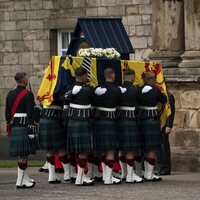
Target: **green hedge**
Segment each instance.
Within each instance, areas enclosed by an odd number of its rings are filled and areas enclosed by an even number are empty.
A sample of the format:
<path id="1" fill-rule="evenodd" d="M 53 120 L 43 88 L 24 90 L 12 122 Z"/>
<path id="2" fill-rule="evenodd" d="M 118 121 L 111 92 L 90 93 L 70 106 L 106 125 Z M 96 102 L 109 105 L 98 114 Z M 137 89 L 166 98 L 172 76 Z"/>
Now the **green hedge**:
<path id="1" fill-rule="evenodd" d="M 15 160 L 0 160 L 0 168 L 9 168 L 16 167 L 17 165 L 17 161 Z M 28 167 L 40 167 L 44 165 L 44 162 L 40 161 L 28 161 Z"/>

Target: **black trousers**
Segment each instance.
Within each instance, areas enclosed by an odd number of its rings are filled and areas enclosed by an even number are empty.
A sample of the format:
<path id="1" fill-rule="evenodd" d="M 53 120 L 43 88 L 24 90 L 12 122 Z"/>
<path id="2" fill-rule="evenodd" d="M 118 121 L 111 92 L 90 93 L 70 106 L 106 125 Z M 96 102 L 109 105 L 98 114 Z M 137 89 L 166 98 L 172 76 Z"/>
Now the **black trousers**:
<path id="1" fill-rule="evenodd" d="M 157 166 L 156 168 L 161 171 L 167 172 L 171 172 L 171 154 L 170 150 L 169 135 L 167 134 L 163 131 L 161 132 L 162 136 L 162 143 L 161 148 L 162 149 L 158 150 L 157 155 Z"/>

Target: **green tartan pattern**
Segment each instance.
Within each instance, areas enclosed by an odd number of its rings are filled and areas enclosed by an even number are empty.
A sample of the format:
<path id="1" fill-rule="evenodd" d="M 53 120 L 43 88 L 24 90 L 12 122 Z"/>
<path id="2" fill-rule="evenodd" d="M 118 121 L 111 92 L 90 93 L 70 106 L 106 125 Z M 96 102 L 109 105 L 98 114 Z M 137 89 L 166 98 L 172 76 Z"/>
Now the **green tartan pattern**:
<path id="1" fill-rule="evenodd" d="M 68 144 L 68 152 L 77 154 L 78 153 L 89 153 L 92 149 L 91 131 L 91 127 L 90 120 L 77 120 L 69 119 L 68 122 L 68 140 L 67 138 Z"/>
<path id="2" fill-rule="evenodd" d="M 118 144 L 119 150 L 127 151 L 136 150 L 140 150 L 141 148 L 141 138 L 139 133 L 138 128 L 136 121 L 132 120 L 125 119 L 121 119 L 117 121 L 117 126 L 118 140 Z"/>
<path id="3" fill-rule="evenodd" d="M 66 149 L 67 147 L 66 137 L 67 133 L 64 131 L 64 127 L 62 122 L 61 120 L 53 119 L 46 119 L 42 118 L 40 119 L 39 128 L 39 142 L 41 149 L 46 150 L 53 150 Z"/>
<path id="4" fill-rule="evenodd" d="M 116 149 L 117 147 L 117 135 L 116 124 L 115 120 L 103 120 L 99 119 L 94 121 L 94 131 L 93 135 L 94 145 L 94 149 L 99 151 L 103 151 L 107 150 Z"/>
<path id="5" fill-rule="evenodd" d="M 66 117 L 63 121 L 63 124 L 65 133 L 67 133 L 68 125 L 68 119 Z"/>
<path id="6" fill-rule="evenodd" d="M 28 128 L 26 127 L 12 127 L 10 139 L 10 143 L 9 154 L 11 156 L 27 156 L 33 154 L 34 154 L 37 152 L 35 151 L 39 149 L 38 143 L 36 137 L 34 139 L 30 139 L 28 136 Z"/>
<path id="7" fill-rule="evenodd" d="M 139 120 L 138 125 L 139 125 L 139 129 L 142 139 L 142 143 L 144 151 L 145 150 L 156 150 L 160 148 L 161 146 L 161 137 L 160 128 L 160 124 L 159 120 L 155 119 L 149 119 L 147 120 Z"/>

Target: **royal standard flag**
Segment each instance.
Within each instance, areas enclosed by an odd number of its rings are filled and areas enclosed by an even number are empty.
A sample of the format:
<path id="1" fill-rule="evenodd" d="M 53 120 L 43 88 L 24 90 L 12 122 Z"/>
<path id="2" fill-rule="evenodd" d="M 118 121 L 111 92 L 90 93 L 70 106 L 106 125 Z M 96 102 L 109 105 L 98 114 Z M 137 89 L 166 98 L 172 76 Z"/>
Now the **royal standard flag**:
<path id="1" fill-rule="evenodd" d="M 65 86 L 73 84 L 75 80 L 75 69 L 81 66 L 85 68 L 88 72 L 89 84 L 94 87 L 100 85 L 104 82 L 104 78 L 103 73 L 105 68 L 110 67 L 114 69 L 116 74 L 116 78 L 115 85 L 121 85 L 123 81 L 123 69 L 129 68 L 135 71 L 136 76 L 134 84 L 140 86 L 144 84 L 143 78 L 145 72 L 151 71 L 156 74 L 156 83 L 158 88 L 167 95 L 166 90 L 166 86 L 164 80 L 162 68 L 159 63 L 148 62 L 148 63 L 129 60 L 130 61 L 124 60 L 117 60 L 94 58 L 73 57 L 69 56 L 65 57 L 53 56 L 51 59 L 49 64 L 45 72 L 41 85 L 39 89 L 37 98 L 40 103 L 44 106 L 52 105 L 51 104 L 53 101 L 53 95 L 62 90 Z M 159 109 L 161 122 L 161 126 L 162 128 L 165 124 L 167 116 L 169 116 L 171 112 L 170 107 L 168 102 L 164 105 L 159 105 Z"/>

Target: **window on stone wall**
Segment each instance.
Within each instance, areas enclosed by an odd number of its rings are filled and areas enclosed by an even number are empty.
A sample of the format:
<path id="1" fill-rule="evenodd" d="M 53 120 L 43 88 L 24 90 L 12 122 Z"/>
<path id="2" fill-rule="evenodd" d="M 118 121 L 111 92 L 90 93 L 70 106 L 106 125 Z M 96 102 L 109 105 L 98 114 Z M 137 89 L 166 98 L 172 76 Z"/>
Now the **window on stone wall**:
<path id="1" fill-rule="evenodd" d="M 72 31 L 68 30 L 61 29 L 60 31 L 58 28 L 57 33 L 57 55 L 61 56 L 65 56 L 70 42 L 72 37 L 73 33 Z"/>

